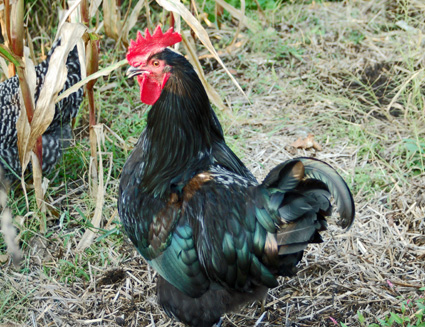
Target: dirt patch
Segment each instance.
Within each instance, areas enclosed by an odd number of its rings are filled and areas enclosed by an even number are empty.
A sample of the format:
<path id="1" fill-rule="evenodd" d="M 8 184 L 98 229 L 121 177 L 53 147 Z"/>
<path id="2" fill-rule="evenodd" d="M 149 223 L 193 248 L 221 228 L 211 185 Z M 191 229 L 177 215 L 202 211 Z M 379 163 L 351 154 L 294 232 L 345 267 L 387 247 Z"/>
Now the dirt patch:
<path id="1" fill-rule="evenodd" d="M 126 274 L 124 270 L 119 268 L 117 269 L 110 270 L 106 272 L 105 272 L 103 276 L 101 277 L 97 283 L 98 286 L 115 284 L 120 282 L 124 279 Z"/>

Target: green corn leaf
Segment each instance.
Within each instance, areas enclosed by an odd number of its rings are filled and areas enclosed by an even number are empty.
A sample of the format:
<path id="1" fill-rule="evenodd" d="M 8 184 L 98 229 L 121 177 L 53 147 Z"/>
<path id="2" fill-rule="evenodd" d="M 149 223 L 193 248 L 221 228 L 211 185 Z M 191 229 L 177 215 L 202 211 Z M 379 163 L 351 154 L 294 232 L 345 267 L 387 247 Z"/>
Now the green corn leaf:
<path id="1" fill-rule="evenodd" d="M 16 56 L 4 45 L 0 45 L 0 55 L 7 60 L 15 65 L 15 67 L 19 67 L 21 66 L 21 62 L 20 58 Z"/>

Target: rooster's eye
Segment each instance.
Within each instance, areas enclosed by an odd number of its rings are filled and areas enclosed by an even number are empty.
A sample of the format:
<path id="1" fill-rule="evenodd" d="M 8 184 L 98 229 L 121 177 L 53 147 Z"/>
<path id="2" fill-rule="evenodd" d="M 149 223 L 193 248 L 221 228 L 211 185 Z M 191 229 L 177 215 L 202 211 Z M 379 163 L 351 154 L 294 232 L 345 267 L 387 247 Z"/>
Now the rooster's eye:
<path id="1" fill-rule="evenodd" d="M 159 65 L 159 61 L 153 61 L 153 65 L 154 67 L 158 67 Z"/>

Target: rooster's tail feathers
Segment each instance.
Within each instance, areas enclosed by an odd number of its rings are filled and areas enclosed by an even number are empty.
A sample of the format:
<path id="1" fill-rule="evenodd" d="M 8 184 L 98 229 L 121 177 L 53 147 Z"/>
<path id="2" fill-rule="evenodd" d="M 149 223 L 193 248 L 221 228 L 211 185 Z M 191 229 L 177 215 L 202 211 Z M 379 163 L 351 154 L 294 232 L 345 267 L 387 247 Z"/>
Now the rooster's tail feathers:
<path id="1" fill-rule="evenodd" d="M 299 158 L 284 162 L 273 169 L 267 176 L 262 184 L 268 191 L 268 208 L 280 217 L 280 225 L 276 233 L 276 241 L 278 260 L 277 274 L 285 276 L 292 275 L 296 272 L 295 266 L 301 260 L 304 250 L 309 243 L 321 243 L 322 239 L 319 232 L 327 228 L 326 216 L 331 216 L 332 208 L 329 198 L 334 197 L 340 217 L 338 224 L 344 228 L 350 228 L 354 218 L 354 202 L 350 190 L 339 174 L 329 165 L 319 160 L 308 158 Z"/>
<path id="2" fill-rule="evenodd" d="M 352 195 L 346 183 L 338 173 L 328 164 L 319 160 L 310 158 L 298 158 L 303 163 L 305 171 L 305 178 L 318 180 L 324 183 L 328 188 L 332 196 L 335 200 L 340 218 L 337 224 L 341 227 L 346 229 L 350 228 L 354 220 L 355 212 L 355 207 Z"/>

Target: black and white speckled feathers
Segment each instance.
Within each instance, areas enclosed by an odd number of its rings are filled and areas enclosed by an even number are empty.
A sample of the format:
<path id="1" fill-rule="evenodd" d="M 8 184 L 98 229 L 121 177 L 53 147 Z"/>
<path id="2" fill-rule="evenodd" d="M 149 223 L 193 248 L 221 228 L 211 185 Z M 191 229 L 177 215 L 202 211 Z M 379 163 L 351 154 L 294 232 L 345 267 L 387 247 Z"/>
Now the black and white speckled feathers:
<path id="1" fill-rule="evenodd" d="M 9 179 L 15 179 L 11 169 L 19 176 L 21 172 L 21 167 L 18 154 L 17 143 L 17 134 L 16 123 L 20 114 L 19 93 L 19 78 L 15 76 L 0 84 L 0 165 L 5 168 L 6 174 Z M 43 135 L 43 172 L 49 172 L 55 165 L 62 153 L 62 149 L 67 147 L 72 136 L 71 125 L 72 119 L 76 117 L 82 100 L 83 90 L 81 87 L 78 91 L 63 99 L 55 105 L 55 114 L 52 122 Z M 76 46 L 69 54 L 66 63 L 68 71 L 67 78 L 62 92 L 81 80 L 80 63 Z M 36 84 L 36 88 L 34 97 L 37 102 L 41 88 L 44 82 L 52 53 L 60 43 L 60 39 L 53 46 L 47 55 L 47 59 L 35 67 L 37 79 Z"/>

